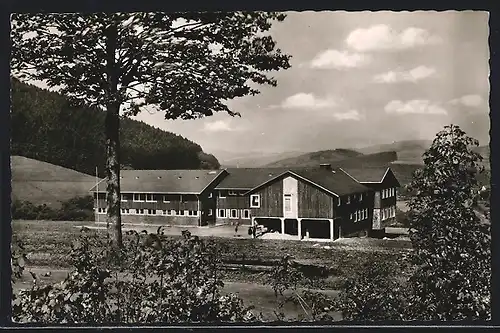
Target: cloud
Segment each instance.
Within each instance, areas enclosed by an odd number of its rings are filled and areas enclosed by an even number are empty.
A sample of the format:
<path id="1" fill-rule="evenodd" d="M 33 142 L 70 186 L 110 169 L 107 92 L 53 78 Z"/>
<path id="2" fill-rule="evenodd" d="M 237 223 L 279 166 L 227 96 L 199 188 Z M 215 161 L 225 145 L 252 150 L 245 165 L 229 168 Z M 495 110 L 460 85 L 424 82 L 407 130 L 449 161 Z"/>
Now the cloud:
<path id="1" fill-rule="evenodd" d="M 307 108 L 318 109 L 332 107 L 337 106 L 336 100 L 330 97 L 324 98 L 317 98 L 314 94 L 310 93 L 298 93 L 288 97 L 281 103 L 281 107 L 288 109 L 299 108 Z"/>
<path id="2" fill-rule="evenodd" d="M 447 111 L 443 108 L 436 104 L 432 104 L 429 100 L 411 100 L 407 102 L 403 102 L 399 100 L 393 100 L 386 105 L 385 108 L 386 113 L 393 114 L 418 114 L 441 115 L 446 115 Z"/>
<path id="3" fill-rule="evenodd" d="M 343 112 L 335 113 L 333 114 L 334 118 L 339 121 L 351 120 L 358 121 L 365 117 L 356 110 L 353 109 L 346 112 L 341 113 Z"/>
<path id="4" fill-rule="evenodd" d="M 462 105 L 470 107 L 476 107 L 480 106 L 483 102 L 483 98 L 481 96 L 477 95 L 466 95 L 459 98 L 449 101 L 450 104 L 455 105 Z"/>
<path id="5" fill-rule="evenodd" d="M 230 126 L 230 121 L 228 120 L 219 120 L 211 122 L 205 123 L 204 127 L 204 131 L 211 132 L 226 132 L 233 131 L 236 129 Z"/>
<path id="6" fill-rule="evenodd" d="M 381 74 L 375 75 L 373 81 L 377 83 L 386 83 L 409 82 L 414 82 L 434 76 L 436 74 L 436 70 L 433 68 L 425 66 L 420 66 L 408 71 L 391 71 Z"/>
<path id="7" fill-rule="evenodd" d="M 359 28 L 352 31 L 346 39 L 347 45 L 353 49 L 360 52 L 381 50 L 402 49 L 431 44 L 436 44 L 441 42 L 441 38 L 437 36 L 430 34 L 427 30 L 414 27 L 410 27 L 400 32 L 391 29 L 388 25 L 379 24 L 366 28 Z"/>
<path id="8" fill-rule="evenodd" d="M 316 55 L 310 63 L 310 67 L 316 69 L 341 69 L 354 68 L 362 66 L 368 64 L 371 60 L 371 56 L 358 53 L 354 53 L 346 51 L 340 51 L 332 49 L 328 49 Z"/>

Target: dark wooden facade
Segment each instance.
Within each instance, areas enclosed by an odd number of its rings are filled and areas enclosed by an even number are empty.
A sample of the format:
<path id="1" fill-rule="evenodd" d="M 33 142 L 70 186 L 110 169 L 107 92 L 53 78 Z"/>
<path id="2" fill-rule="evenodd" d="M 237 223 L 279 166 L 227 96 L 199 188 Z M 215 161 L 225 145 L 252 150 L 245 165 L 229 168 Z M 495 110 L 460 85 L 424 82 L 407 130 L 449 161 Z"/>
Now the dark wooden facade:
<path id="1" fill-rule="evenodd" d="M 249 196 L 245 195 L 246 190 L 215 190 L 214 192 L 216 199 L 216 205 L 217 209 L 216 214 L 216 224 L 226 224 L 251 225 L 251 218 L 250 201 Z"/>
<path id="2" fill-rule="evenodd" d="M 292 220 L 301 219 L 301 233 L 303 237 L 310 226 L 316 224 L 321 220 L 333 223 L 333 238 L 344 236 L 370 229 L 374 202 L 374 192 L 370 189 L 366 187 L 366 192 L 356 193 L 340 197 L 298 177 L 294 177 L 297 181 L 297 213 L 295 217 L 284 216 L 284 201 L 283 180 L 288 176 L 284 176 L 278 178 L 259 189 L 251 193 L 260 197 L 260 208 L 251 208 L 252 216 L 258 220 L 266 218 L 273 219 L 283 219 L 285 231 L 287 230 L 288 223 L 297 223 Z M 273 220 L 273 224 L 277 223 Z M 329 234 L 331 230 L 327 230 Z"/>
<path id="3" fill-rule="evenodd" d="M 215 224 L 215 214 L 216 202 L 210 191 L 208 191 L 199 195 L 195 194 L 141 193 L 122 193 L 121 208 L 122 223 L 134 223 L 168 224 L 177 225 L 202 226 Z M 105 209 L 106 205 L 105 193 L 100 192 L 98 199 L 94 201 L 99 221 L 104 221 L 106 213 Z M 97 198 L 96 192 L 93 199 Z"/>
<path id="4" fill-rule="evenodd" d="M 372 226 L 373 229 L 382 229 L 384 225 L 388 224 L 395 220 L 397 196 L 397 190 L 401 185 L 391 170 L 389 169 L 387 173 L 381 182 L 364 182 L 362 184 L 370 188 L 374 191 L 373 221 Z"/>

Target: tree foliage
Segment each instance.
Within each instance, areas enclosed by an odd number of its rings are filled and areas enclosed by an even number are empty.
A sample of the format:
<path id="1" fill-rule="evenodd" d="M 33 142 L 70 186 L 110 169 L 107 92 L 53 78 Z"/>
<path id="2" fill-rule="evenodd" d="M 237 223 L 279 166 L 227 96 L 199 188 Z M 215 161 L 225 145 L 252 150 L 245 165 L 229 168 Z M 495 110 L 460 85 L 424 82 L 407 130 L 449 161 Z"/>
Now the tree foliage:
<path id="1" fill-rule="evenodd" d="M 71 221 L 93 221 L 95 217 L 94 204 L 94 200 L 92 196 L 85 196 L 83 197 L 75 197 L 66 201 L 62 202 L 62 207 L 58 209 L 51 208 L 45 204 L 39 205 L 35 205 L 28 201 L 13 200 L 11 209 L 12 218 L 16 220 L 38 220 Z"/>
<path id="2" fill-rule="evenodd" d="M 43 323 L 90 323 L 94 324 L 133 323 L 147 323 L 226 322 L 251 320 L 255 319 L 250 308 L 244 306 L 241 300 L 234 294 L 223 295 L 220 291 L 223 286 L 220 271 L 220 257 L 217 246 L 212 241 L 203 241 L 186 231 L 180 240 L 168 241 L 160 230 L 154 234 L 127 232 L 123 248 L 116 250 L 101 242 L 109 242 L 87 230 L 82 230 L 82 237 L 73 244 L 71 256 L 72 269 L 65 280 L 59 283 L 43 285 L 33 273 L 36 283 L 29 289 L 20 291 L 14 301 L 13 308 L 14 320 L 20 322 Z"/>
<path id="3" fill-rule="evenodd" d="M 363 266 L 355 275 L 348 278 L 339 296 L 335 301 L 335 306 L 342 314 L 343 320 L 358 321 L 401 320 L 405 318 L 406 309 L 405 292 L 404 276 L 401 276 L 402 269 L 396 263 L 380 262 L 367 262 Z"/>
<path id="4" fill-rule="evenodd" d="M 409 308 L 413 311 L 412 319 L 458 320 L 463 319 L 488 319 L 490 315 L 491 239 L 489 225 L 481 223 L 474 211 L 473 206 L 478 174 L 483 171 L 480 165 L 481 156 L 471 148 L 478 145 L 478 141 L 468 136 L 457 126 L 451 124 L 438 133 L 431 146 L 424 154 L 424 168 L 416 173 L 409 187 L 416 194 L 409 200 L 409 206 L 412 211 L 410 218 L 410 235 L 413 247 L 412 262 L 416 266 L 416 270 L 410 281 L 412 292 Z"/>
<path id="5" fill-rule="evenodd" d="M 74 102 L 106 109 L 105 126 L 107 195 L 107 223 L 113 226 L 114 245 L 122 246 L 120 208 L 120 115 L 135 115 L 145 107 L 164 112 L 166 119 L 193 119 L 211 115 L 221 111 L 234 116 L 238 113 L 229 109 L 225 101 L 238 97 L 257 94 L 256 84 L 276 85 L 276 80 L 268 75 L 268 71 L 290 68 L 289 57 L 276 48 L 276 43 L 267 33 L 273 21 L 283 21 L 286 15 L 269 12 L 242 12 L 216 13 L 199 12 L 197 13 L 69 13 L 15 14 L 12 18 L 12 58 L 11 67 L 16 75 L 22 79 L 43 80 L 51 87 L 55 87 Z"/>
<path id="6" fill-rule="evenodd" d="M 12 103 L 11 122 L 12 133 L 11 155 L 21 155 L 93 175 L 97 165 L 100 176 L 105 174 L 105 137 L 102 128 L 104 123 L 105 113 L 95 108 L 71 106 L 66 98 L 58 93 L 45 90 L 12 79 Z M 158 129 L 133 119 L 123 118 L 120 125 L 122 168 L 139 169 L 217 169 L 221 166 L 213 155 L 205 153 L 199 145 L 178 135 Z"/>

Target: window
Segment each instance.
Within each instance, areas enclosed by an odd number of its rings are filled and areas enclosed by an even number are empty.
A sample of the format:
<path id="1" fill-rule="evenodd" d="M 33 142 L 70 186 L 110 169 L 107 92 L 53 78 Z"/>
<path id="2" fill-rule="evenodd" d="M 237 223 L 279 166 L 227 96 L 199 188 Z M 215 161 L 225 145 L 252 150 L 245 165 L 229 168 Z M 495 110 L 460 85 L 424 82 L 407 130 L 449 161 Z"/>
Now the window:
<path id="1" fill-rule="evenodd" d="M 361 217 L 360 220 L 364 220 L 365 219 L 364 210 L 362 210 L 360 211 L 361 215 L 360 213 Z"/>
<path id="2" fill-rule="evenodd" d="M 347 204 L 350 204 L 350 197 L 351 199 L 350 195 L 348 196 L 347 197 Z"/>
<path id="3" fill-rule="evenodd" d="M 350 220 L 353 220 L 353 214 L 351 212 L 350 216 Z"/>
<path id="4" fill-rule="evenodd" d="M 121 200 L 122 202 L 126 202 L 127 200 L 126 196 L 123 194 L 121 194 Z"/>
<path id="5" fill-rule="evenodd" d="M 198 212 L 193 210 L 189 210 L 188 212 L 188 216 L 198 216 Z"/>
<path id="6" fill-rule="evenodd" d="M 250 211 L 248 209 L 244 209 L 243 212 L 242 216 L 243 216 L 244 219 L 250 219 Z"/>
<path id="7" fill-rule="evenodd" d="M 250 197 L 250 207 L 253 208 L 260 208 L 260 195 L 258 194 L 252 194 Z"/>
<path id="8" fill-rule="evenodd" d="M 167 215 L 174 216 L 176 215 L 176 210 L 168 210 L 167 213 Z"/>
<path id="9" fill-rule="evenodd" d="M 140 215 L 144 215 L 145 214 L 145 210 L 143 209 L 136 209 L 136 214 Z"/>
<path id="10" fill-rule="evenodd" d="M 341 198 L 339 197 L 337 202 L 337 206 L 341 206 Z"/>
<path id="11" fill-rule="evenodd" d="M 177 214 L 175 215 L 184 216 L 184 212 L 185 214 L 184 210 L 177 210 L 176 213 Z"/>
<path id="12" fill-rule="evenodd" d="M 209 199 L 213 197 L 213 193 L 211 191 L 208 196 Z"/>
<path id="13" fill-rule="evenodd" d="M 156 215 L 156 210 L 154 209 L 147 209 L 147 215 Z"/>
<path id="14" fill-rule="evenodd" d="M 238 214 L 236 209 L 231 209 L 230 212 L 230 218 L 238 218 Z"/>
<path id="15" fill-rule="evenodd" d="M 227 217 L 226 216 L 226 211 L 223 209 L 219 209 L 218 212 L 218 217 L 223 218 Z"/>
<path id="16" fill-rule="evenodd" d="M 359 201 L 361 202 L 363 199 L 363 193 L 360 193 Z"/>
<path id="17" fill-rule="evenodd" d="M 146 194 L 140 193 L 134 193 L 133 196 L 133 201 L 136 202 L 144 202 L 146 199 Z"/>
<path id="18" fill-rule="evenodd" d="M 396 215 L 396 210 L 394 206 L 392 208 L 392 215 L 390 216 L 395 217 Z"/>
<path id="19" fill-rule="evenodd" d="M 360 212 L 356 211 L 355 214 L 355 218 L 354 222 L 357 222 L 359 217 L 359 214 L 358 213 Z"/>
<path id="20" fill-rule="evenodd" d="M 106 208 L 99 208 L 98 211 L 100 213 L 106 213 L 107 212 Z"/>
<path id="21" fill-rule="evenodd" d="M 228 196 L 237 196 L 238 195 L 236 191 L 228 191 Z"/>
<path id="22" fill-rule="evenodd" d="M 156 201 L 153 194 L 146 194 L 146 201 L 149 202 L 154 202 Z"/>
<path id="23" fill-rule="evenodd" d="M 222 198 L 226 198 L 226 194 L 225 191 L 219 191 L 219 198 L 224 199 Z"/>
<path id="24" fill-rule="evenodd" d="M 284 206 L 285 212 L 290 212 L 292 210 L 291 207 L 291 195 L 289 194 L 285 194 L 284 197 Z"/>
<path id="25" fill-rule="evenodd" d="M 213 211 L 214 210 L 210 209 L 208 211 L 208 216 L 212 216 L 213 215 Z"/>
<path id="26" fill-rule="evenodd" d="M 130 213 L 129 209 L 123 208 L 121 210 L 121 214 L 128 215 Z"/>
<path id="27" fill-rule="evenodd" d="M 369 209 L 365 209 L 365 215 L 367 219 L 369 217 L 368 210 Z"/>

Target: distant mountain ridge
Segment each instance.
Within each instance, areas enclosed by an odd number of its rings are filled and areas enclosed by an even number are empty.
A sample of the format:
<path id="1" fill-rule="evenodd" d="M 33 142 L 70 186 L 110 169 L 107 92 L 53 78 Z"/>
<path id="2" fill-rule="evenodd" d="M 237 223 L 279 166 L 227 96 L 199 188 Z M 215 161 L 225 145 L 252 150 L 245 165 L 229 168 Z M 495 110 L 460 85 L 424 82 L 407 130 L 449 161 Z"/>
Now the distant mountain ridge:
<path id="1" fill-rule="evenodd" d="M 283 159 L 265 165 L 265 167 L 300 167 L 315 166 L 324 163 L 331 163 L 356 157 L 363 155 L 362 153 L 349 149 L 335 149 L 331 150 L 325 150 L 314 152 L 302 154 L 301 155 Z"/>

